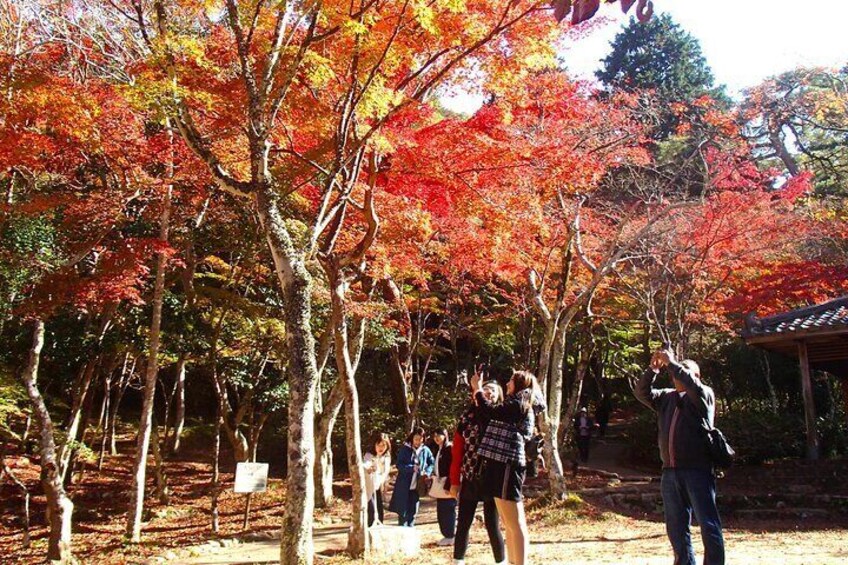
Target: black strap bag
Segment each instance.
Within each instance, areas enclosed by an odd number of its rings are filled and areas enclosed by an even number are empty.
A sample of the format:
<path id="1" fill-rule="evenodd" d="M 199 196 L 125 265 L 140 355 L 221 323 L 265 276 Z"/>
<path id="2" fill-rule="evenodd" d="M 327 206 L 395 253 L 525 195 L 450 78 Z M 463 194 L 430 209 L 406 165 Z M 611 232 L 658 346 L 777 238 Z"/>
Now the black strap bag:
<path id="1" fill-rule="evenodd" d="M 701 427 L 704 431 L 705 437 L 712 460 L 716 467 L 725 468 L 732 466 L 735 455 L 735 451 L 729 444 L 723 433 L 717 428 L 710 426 L 705 418 Z"/>
<path id="2" fill-rule="evenodd" d="M 713 464 L 718 468 L 725 469 L 732 466 L 736 452 L 730 445 L 725 436 L 720 430 L 709 423 L 706 417 L 699 417 L 699 426 Z M 695 416 L 689 415 L 687 410 L 683 409 L 682 402 L 678 406 L 682 412 L 691 418 L 695 418 Z"/>

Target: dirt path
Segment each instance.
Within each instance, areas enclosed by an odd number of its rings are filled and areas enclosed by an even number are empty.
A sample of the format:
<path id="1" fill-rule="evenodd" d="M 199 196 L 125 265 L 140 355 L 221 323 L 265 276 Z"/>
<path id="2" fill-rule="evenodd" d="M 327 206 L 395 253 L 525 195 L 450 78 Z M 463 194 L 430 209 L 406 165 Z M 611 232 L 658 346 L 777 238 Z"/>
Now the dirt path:
<path id="1" fill-rule="evenodd" d="M 621 432 L 624 425 L 620 422 L 609 423 L 605 437 L 593 437 L 590 450 L 589 460 L 586 465 L 580 465 L 584 468 L 618 474 L 622 477 L 633 478 L 643 478 L 659 476 L 658 470 L 648 470 L 636 468 L 629 464 L 627 460 L 629 447 L 627 441 Z"/>
<path id="2" fill-rule="evenodd" d="M 271 538 L 241 543 L 227 547 L 222 547 L 218 544 L 204 544 L 188 548 L 161 562 L 176 565 L 229 565 L 279 563 L 279 536 Z M 334 561 L 346 549 L 348 525 L 337 523 L 319 524 L 315 525 L 314 534 L 316 562 Z M 416 527 L 422 535 L 422 544 L 423 548 L 436 547 L 436 543 L 441 537 L 438 529 L 435 500 L 427 498 L 422 501 L 416 521 Z M 385 518 L 387 525 L 395 523 L 397 515 L 386 511 Z"/>

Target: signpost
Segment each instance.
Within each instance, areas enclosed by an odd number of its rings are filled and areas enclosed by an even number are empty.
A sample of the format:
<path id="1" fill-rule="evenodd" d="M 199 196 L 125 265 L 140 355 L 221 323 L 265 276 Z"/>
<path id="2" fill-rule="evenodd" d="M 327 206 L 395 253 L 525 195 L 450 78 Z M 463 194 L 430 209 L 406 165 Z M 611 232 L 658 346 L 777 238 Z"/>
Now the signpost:
<path id="1" fill-rule="evenodd" d="M 263 492 L 267 490 L 267 482 L 269 465 L 264 463 L 238 462 L 236 467 L 236 471 L 234 485 L 234 493 L 246 493 L 244 518 L 243 523 L 243 529 L 247 531 L 248 525 L 252 494 L 256 492 Z"/>

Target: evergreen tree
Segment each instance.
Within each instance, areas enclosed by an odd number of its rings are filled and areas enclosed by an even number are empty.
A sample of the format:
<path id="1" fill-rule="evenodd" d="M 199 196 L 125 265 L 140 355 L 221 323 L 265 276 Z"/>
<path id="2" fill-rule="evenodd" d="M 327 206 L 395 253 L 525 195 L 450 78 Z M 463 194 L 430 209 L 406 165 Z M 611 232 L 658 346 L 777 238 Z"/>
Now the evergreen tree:
<path id="1" fill-rule="evenodd" d="M 687 105 L 703 95 L 710 95 L 720 99 L 724 98 L 723 90 L 714 88 L 714 76 L 703 55 L 698 40 L 684 30 L 666 13 L 641 24 L 632 17 L 629 25 L 612 41 L 612 51 L 603 61 L 604 67 L 595 74 L 609 91 L 613 89 L 628 91 L 652 91 L 656 124 L 652 135 L 656 140 L 664 140 L 674 133 L 680 120 L 679 104 Z"/>

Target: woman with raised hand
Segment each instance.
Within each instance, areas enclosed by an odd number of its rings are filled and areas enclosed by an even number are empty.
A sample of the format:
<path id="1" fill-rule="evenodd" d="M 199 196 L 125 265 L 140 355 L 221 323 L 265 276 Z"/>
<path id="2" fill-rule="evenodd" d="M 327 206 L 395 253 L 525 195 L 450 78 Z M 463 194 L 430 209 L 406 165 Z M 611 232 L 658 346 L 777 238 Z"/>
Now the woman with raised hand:
<path id="1" fill-rule="evenodd" d="M 410 434 L 398 453 L 397 462 L 398 473 L 389 507 L 389 510 L 398 514 L 398 522 L 399 526 L 413 527 L 419 506 L 419 494 L 418 485 L 419 481 L 426 481 L 433 473 L 435 460 L 431 452 L 424 444 L 424 430 L 418 427 Z"/>
<path id="2" fill-rule="evenodd" d="M 391 445 L 389 437 L 386 433 L 379 433 L 374 438 L 364 456 L 363 461 L 365 476 L 366 495 L 368 500 L 368 526 L 370 527 L 376 522 L 382 525 L 384 518 L 382 488 L 388 477 L 391 463 Z"/>
<path id="3" fill-rule="evenodd" d="M 479 467 L 478 462 L 477 446 L 485 430 L 486 420 L 480 413 L 472 396 L 471 401 L 459 420 L 454 437 L 450 476 L 450 491 L 458 500 L 458 515 L 454 543 L 454 565 L 463 565 L 468 543 L 470 529 L 473 523 L 478 503 L 483 502 L 483 516 L 494 558 L 497 564 L 505 563 L 505 547 L 498 520 L 498 514 L 493 497 L 484 495 L 478 472 Z M 502 387 L 495 381 L 487 381 L 480 388 L 490 403 L 499 404 L 503 399 Z"/>
<path id="4" fill-rule="evenodd" d="M 483 490 L 482 494 L 494 497 L 496 506 L 506 531 L 506 544 L 509 563 L 516 565 L 525 565 L 529 551 L 529 534 L 524 511 L 522 489 L 526 475 L 525 444 L 532 436 L 537 414 L 544 410 L 544 405 L 537 381 L 531 373 L 523 371 L 515 371 L 507 384 L 505 401 L 499 405 L 492 402 L 482 390 L 480 375 L 472 377 L 471 386 L 479 413 L 489 420 L 477 450 L 480 460 L 479 474 Z"/>

